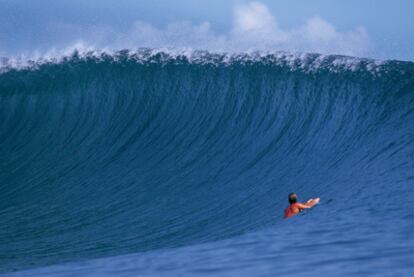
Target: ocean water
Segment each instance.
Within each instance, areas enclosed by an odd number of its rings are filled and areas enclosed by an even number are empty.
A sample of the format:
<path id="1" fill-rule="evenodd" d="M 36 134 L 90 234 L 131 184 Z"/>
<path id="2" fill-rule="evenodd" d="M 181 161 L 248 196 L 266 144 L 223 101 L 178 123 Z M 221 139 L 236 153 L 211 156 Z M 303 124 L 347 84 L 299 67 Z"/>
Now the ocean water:
<path id="1" fill-rule="evenodd" d="M 414 276 L 414 62 L 378 61 L 348 57 L 311 54 L 270 53 L 222 54 L 197 51 L 186 53 L 142 49 L 110 53 L 77 53 L 63 58 L 21 62 L 8 59 L 1 60 L 0 78 L 0 276 L 285 276 L 293 274 L 300 276 Z M 296 192 L 303 202 L 312 197 L 321 197 L 321 203 L 314 208 L 288 220 L 282 219 L 289 192 Z"/>

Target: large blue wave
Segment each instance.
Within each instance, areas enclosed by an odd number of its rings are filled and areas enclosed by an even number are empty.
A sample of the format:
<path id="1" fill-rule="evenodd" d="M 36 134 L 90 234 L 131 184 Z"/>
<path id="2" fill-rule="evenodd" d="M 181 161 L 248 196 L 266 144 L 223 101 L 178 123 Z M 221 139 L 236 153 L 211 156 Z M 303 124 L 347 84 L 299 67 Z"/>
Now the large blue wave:
<path id="1" fill-rule="evenodd" d="M 1 250 L 0 269 L 4 272 L 68 261 L 190 245 L 228 238 L 269 227 L 283 228 L 282 213 L 288 192 L 294 191 L 305 196 L 321 196 L 329 209 L 317 209 L 328 220 L 334 221 L 336 213 L 348 209 L 347 220 L 379 214 L 389 224 L 398 224 L 398 218 L 411 218 L 414 173 L 414 63 L 394 61 L 381 62 L 337 56 L 270 54 L 230 55 L 196 52 L 189 55 L 141 50 L 135 53 L 124 51 L 113 54 L 78 54 L 55 61 L 35 63 L 23 68 L 4 66 L 0 78 L 0 211 L 1 217 L 0 240 Z"/>

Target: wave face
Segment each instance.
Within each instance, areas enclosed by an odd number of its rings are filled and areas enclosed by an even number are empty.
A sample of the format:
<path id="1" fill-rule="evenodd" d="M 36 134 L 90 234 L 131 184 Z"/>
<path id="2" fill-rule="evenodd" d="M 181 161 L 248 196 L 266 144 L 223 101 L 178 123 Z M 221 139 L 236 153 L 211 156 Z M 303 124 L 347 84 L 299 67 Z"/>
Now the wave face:
<path id="1" fill-rule="evenodd" d="M 413 227 L 414 167 L 414 63 L 393 61 L 381 62 L 335 56 L 273 54 L 229 55 L 199 52 L 188 55 L 141 50 L 135 53 L 124 51 L 113 54 L 75 55 L 60 60 L 38 63 L 21 69 L 4 66 L 0 78 L 0 208 L 1 218 L 0 239 L 1 251 L 0 268 L 3 273 L 71 261 L 80 261 L 98 257 L 111 257 L 128 253 L 143 253 L 150 250 L 177 249 L 182 246 L 203 245 L 270 228 L 282 232 L 276 237 L 287 246 L 288 228 L 311 216 L 318 225 L 332 223 L 332 232 L 360 241 L 366 239 L 369 233 L 348 233 L 345 229 L 368 225 L 381 226 L 389 250 L 396 249 L 403 237 L 407 247 L 414 247 Z M 304 197 L 320 196 L 323 203 L 312 212 L 288 221 L 281 220 L 287 196 L 292 190 Z M 397 252 L 395 257 L 407 257 L 409 252 Z M 367 245 L 366 249 L 378 244 L 377 240 Z M 343 243 L 331 247 L 340 251 Z M 324 242 L 314 237 L 315 244 Z"/>

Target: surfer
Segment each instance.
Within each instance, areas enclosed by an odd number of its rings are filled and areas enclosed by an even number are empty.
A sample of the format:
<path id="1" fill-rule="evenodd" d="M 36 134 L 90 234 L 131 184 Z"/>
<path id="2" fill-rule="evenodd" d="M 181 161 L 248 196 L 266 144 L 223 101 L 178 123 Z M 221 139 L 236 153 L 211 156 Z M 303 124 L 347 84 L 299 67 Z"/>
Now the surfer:
<path id="1" fill-rule="evenodd" d="M 295 215 L 299 213 L 305 209 L 308 209 L 319 203 L 320 199 L 321 198 L 316 198 L 308 200 L 305 204 L 296 201 L 299 199 L 295 193 L 290 193 L 288 196 L 288 200 L 290 205 L 285 209 L 284 214 L 284 218 L 286 219 Z"/>

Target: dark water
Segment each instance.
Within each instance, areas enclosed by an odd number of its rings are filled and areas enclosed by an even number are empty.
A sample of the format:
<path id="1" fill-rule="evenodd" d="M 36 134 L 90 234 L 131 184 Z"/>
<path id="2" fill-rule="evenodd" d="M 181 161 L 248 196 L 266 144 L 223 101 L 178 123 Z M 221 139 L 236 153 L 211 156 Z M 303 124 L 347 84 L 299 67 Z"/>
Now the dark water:
<path id="1" fill-rule="evenodd" d="M 141 50 L 135 53 L 125 51 L 110 55 L 79 55 L 18 69 L 4 65 L 0 78 L 0 273 L 9 276 L 267 276 L 295 274 L 301 276 L 325 275 L 330 276 L 414 276 L 414 63 L 393 61 L 382 62 L 335 56 L 274 54 L 224 55 L 195 52 L 188 55 L 175 55 Z M 282 219 L 288 192 L 297 192 L 302 199 L 319 196 L 322 203 L 312 210 L 286 221 Z"/>

